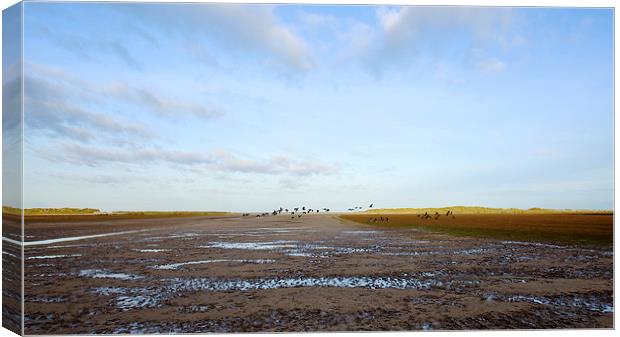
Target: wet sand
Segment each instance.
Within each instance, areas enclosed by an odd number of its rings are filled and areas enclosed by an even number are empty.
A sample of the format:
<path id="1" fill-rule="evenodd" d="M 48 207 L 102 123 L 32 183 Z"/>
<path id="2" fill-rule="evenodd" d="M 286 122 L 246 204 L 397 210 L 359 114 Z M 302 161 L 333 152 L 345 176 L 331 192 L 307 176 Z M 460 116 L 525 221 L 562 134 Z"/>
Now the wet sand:
<path id="1" fill-rule="evenodd" d="M 264 331 L 348 331 L 369 330 L 613 328 L 613 253 L 611 248 L 555 245 L 457 237 L 404 228 L 376 228 L 320 214 L 293 220 L 284 215 L 264 218 L 200 218 L 119 220 L 97 223 L 27 223 L 25 255 L 25 334 L 219 332 Z"/>
<path id="2" fill-rule="evenodd" d="M 3 214 L 2 223 L 2 233 L 3 237 L 2 250 L 2 326 L 7 329 L 21 335 L 22 313 L 22 251 L 19 243 L 21 240 L 21 218 L 10 215 Z"/>

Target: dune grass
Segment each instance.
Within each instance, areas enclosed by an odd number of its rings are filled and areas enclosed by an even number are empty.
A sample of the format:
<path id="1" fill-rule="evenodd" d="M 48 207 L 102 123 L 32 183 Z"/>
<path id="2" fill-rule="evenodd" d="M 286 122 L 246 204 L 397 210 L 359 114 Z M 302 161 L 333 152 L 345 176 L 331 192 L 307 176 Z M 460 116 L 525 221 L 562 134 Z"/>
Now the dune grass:
<path id="1" fill-rule="evenodd" d="M 447 211 L 451 211 L 457 214 L 585 214 L 609 214 L 613 212 L 609 210 L 583 210 L 561 209 L 555 209 L 533 208 L 526 209 L 512 208 L 497 208 L 474 206 L 451 206 L 449 207 L 427 208 L 393 208 L 371 209 L 365 211 L 365 213 L 382 214 L 398 214 L 402 213 L 407 214 L 423 214 L 426 212 L 430 214 L 437 212 L 444 215 Z"/>
<path id="2" fill-rule="evenodd" d="M 97 214 L 102 212 L 98 209 L 90 208 L 31 208 L 27 209 L 24 209 L 23 212 L 25 216 L 32 215 L 74 215 Z M 21 213 L 21 209 L 7 206 L 3 206 L 3 213 L 18 215 L 22 214 Z"/>
<path id="3" fill-rule="evenodd" d="M 447 234 L 457 236 L 488 238 L 494 239 L 564 244 L 609 246 L 613 244 L 613 214 L 609 213 L 546 213 L 534 214 L 530 213 L 516 214 L 457 214 L 455 218 L 445 216 L 441 216 L 437 219 L 422 219 L 416 214 L 377 214 L 360 213 L 341 215 L 342 218 L 371 226 L 398 227 L 410 227 L 417 228 L 427 231 Z M 369 222 L 370 219 L 381 216 L 389 218 L 389 222 Z"/>
<path id="4" fill-rule="evenodd" d="M 188 217 L 211 216 L 232 216 L 239 215 L 235 213 L 216 211 L 126 211 L 104 212 L 98 209 L 88 208 L 30 208 L 23 211 L 25 222 L 55 222 L 78 221 L 85 221 L 125 219 L 139 219 Z M 8 219 L 17 219 L 21 218 L 21 209 L 7 206 L 3 206 L 3 216 Z"/>

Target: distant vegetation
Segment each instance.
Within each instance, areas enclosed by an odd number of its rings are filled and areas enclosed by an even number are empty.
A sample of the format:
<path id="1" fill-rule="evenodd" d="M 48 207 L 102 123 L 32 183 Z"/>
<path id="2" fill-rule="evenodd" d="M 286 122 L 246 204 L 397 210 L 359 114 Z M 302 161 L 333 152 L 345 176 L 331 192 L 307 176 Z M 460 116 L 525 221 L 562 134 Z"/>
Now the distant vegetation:
<path id="1" fill-rule="evenodd" d="M 555 209 L 533 208 L 528 209 L 508 208 L 496 208 L 472 206 L 450 206 L 452 207 L 428 208 L 394 208 L 372 209 L 366 211 L 366 213 L 375 213 L 380 214 L 384 213 L 393 214 L 423 214 L 426 212 L 433 215 L 436 211 L 441 214 L 445 214 L 449 210 L 457 214 L 541 214 L 574 213 L 591 213 L 602 214 L 613 213 L 609 210 L 585 210 Z"/>
<path id="2" fill-rule="evenodd" d="M 410 227 L 432 232 L 443 233 L 451 235 L 521 241 L 584 245 L 601 245 L 605 246 L 613 244 L 613 213 L 556 213 L 530 213 L 526 212 L 517 214 L 513 213 L 493 214 L 464 214 L 455 212 L 455 218 L 444 213 L 437 218 L 425 219 L 418 214 L 392 213 L 383 213 L 377 214 L 365 213 L 343 214 L 341 218 L 372 226 L 391 227 Z M 375 222 L 370 220 L 382 217 L 390 220 Z"/>
<path id="3" fill-rule="evenodd" d="M 96 214 L 101 213 L 100 209 L 86 208 L 32 208 L 28 209 L 24 209 L 24 215 L 73 215 Z M 3 206 L 3 213 L 14 214 L 21 214 L 20 209 L 12 207 L 7 206 Z"/>
<path id="4" fill-rule="evenodd" d="M 75 221 L 105 219 L 127 219 L 150 218 L 175 217 L 213 216 L 230 216 L 236 213 L 211 211 L 125 211 L 103 212 L 101 210 L 92 208 L 30 208 L 24 210 L 24 215 L 31 221 L 41 221 L 45 222 L 52 221 Z M 20 209 L 3 205 L 3 214 L 12 216 L 21 215 Z"/>
<path id="5" fill-rule="evenodd" d="M 21 215 L 21 210 L 18 208 L 7 206 L 3 206 L 3 214 L 20 215 Z"/>

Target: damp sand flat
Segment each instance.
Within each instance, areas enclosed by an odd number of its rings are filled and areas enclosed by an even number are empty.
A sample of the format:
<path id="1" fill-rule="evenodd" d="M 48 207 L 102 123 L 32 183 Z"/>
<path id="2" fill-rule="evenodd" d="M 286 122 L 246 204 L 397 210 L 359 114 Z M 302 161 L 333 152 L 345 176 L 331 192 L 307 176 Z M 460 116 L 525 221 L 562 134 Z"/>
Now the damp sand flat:
<path id="1" fill-rule="evenodd" d="M 291 221 L 284 215 L 264 218 L 212 219 L 169 219 L 154 221 L 151 228 L 144 222 L 115 223 L 113 230 L 92 233 L 91 226 L 76 224 L 34 227 L 40 240 L 25 247 L 26 295 L 26 334 L 56 333 L 177 332 L 310 331 L 395 330 L 507 328 L 611 328 L 614 308 L 612 295 L 613 253 L 610 248 L 543 244 L 520 241 L 462 238 L 405 229 L 381 229 L 339 220 L 327 215 L 310 215 Z M 56 242 L 77 241 L 65 246 Z"/>
<path id="2" fill-rule="evenodd" d="M 101 238 L 110 236 L 125 235 L 133 234 L 146 231 L 147 230 L 139 230 L 137 231 L 124 231 L 108 233 L 90 235 L 69 237 L 63 237 L 52 239 L 43 240 L 35 241 L 24 241 L 22 244 L 25 246 L 30 246 L 47 245 L 57 243 L 75 241 L 88 239 Z"/>

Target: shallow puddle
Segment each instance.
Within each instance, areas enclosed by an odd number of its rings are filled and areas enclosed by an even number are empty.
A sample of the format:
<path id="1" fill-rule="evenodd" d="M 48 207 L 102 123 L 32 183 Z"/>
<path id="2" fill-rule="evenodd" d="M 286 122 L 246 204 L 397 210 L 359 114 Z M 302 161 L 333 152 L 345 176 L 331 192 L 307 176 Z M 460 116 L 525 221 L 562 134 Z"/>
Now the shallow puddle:
<path id="1" fill-rule="evenodd" d="M 205 260 L 193 261 L 178 263 L 161 265 L 153 267 L 154 269 L 169 270 L 175 270 L 187 265 L 205 264 L 212 263 L 223 263 L 227 262 L 242 263 L 257 264 L 261 264 L 274 263 L 276 260 L 268 259 L 252 259 L 248 260 L 236 259 L 233 260 L 229 259 L 213 259 L 211 260 Z"/>
<path id="2" fill-rule="evenodd" d="M 58 303 L 66 301 L 66 298 L 61 296 L 36 296 L 38 297 L 27 298 L 26 301 L 30 302 L 47 303 Z"/>
<path id="3" fill-rule="evenodd" d="M 161 304 L 158 298 L 151 296 L 146 296 L 138 295 L 128 296 L 123 295 L 116 297 L 115 302 L 116 306 L 120 309 L 124 311 L 137 308 L 149 308 L 160 307 Z"/>
<path id="4" fill-rule="evenodd" d="M 9 252 L 5 251 L 2 251 L 2 254 L 10 256 L 16 258 L 18 258 L 18 256 Z"/>
<path id="5" fill-rule="evenodd" d="M 557 245 L 540 243 L 535 242 L 531 242 L 511 241 L 502 241 L 502 244 L 519 245 L 528 246 L 532 246 L 550 248 L 568 248 L 565 246 L 561 246 Z"/>
<path id="6" fill-rule="evenodd" d="M 169 287 L 173 291 L 227 291 L 234 290 L 239 291 L 307 287 L 321 287 L 354 288 L 383 289 L 391 288 L 396 289 L 429 289 L 433 286 L 442 286 L 443 282 L 436 280 L 423 280 L 415 278 L 389 277 L 369 277 L 362 276 L 358 277 L 328 277 L 314 278 L 310 277 L 306 278 L 302 277 L 296 278 L 272 279 L 232 280 L 202 279 L 176 279 L 174 284 Z"/>
<path id="7" fill-rule="evenodd" d="M 296 248 L 296 241 L 280 240 L 279 241 L 265 242 L 213 242 L 208 245 L 203 246 L 199 246 L 199 248 L 210 248 L 233 249 L 256 250 L 273 250 L 285 248 Z"/>
<path id="8" fill-rule="evenodd" d="M 543 305 L 562 307 L 571 307 L 580 308 L 603 313 L 613 313 L 614 311 L 613 303 L 610 301 L 606 301 L 596 296 L 590 296 L 568 295 L 552 297 L 525 295 L 509 295 L 493 293 L 484 295 L 487 301 L 517 302 L 526 302 Z"/>
<path id="9" fill-rule="evenodd" d="M 93 293 L 101 295 L 108 296 L 115 294 L 123 294 L 127 293 L 128 289 L 129 288 L 117 287 L 96 287 L 98 288 L 93 288 L 92 291 Z"/>
<path id="10" fill-rule="evenodd" d="M 26 260 L 39 259 L 54 259 L 58 258 L 75 257 L 79 257 L 83 255 L 81 254 L 67 254 L 63 255 L 54 255 L 36 256 L 27 257 Z"/>
<path id="11" fill-rule="evenodd" d="M 417 276 L 406 274 L 400 277 L 372 277 L 364 276 L 330 277 L 265 278 L 251 279 L 222 279 L 200 278 L 178 278 L 168 279 L 169 284 L 161 287 L 135 288 L 109 287 L 101 287 L 90 289 L 94 293 L 106 296 L 116 296 L 115 303 L 119 309 L 124 310 L 139 308 L 159 307 L 162 301 L 188 293 L 199 291 L 211 291 L 215 292 L 228 291 L 245 291 L 287 288 L 324 287 L 347 288 L 388 289 L 409 289 L 428 290 L 435 287 L 448 288 L 458 285 L 477 285 L 477 281 L 450 281 L 446 282 L 436 279 L 435 276 L 443 275 L 442 271 L 421 273 Z"/>
<path id="12" fill-rule="evenodd" d="M 239 237 L 264 237 L 268 235 L 271 235 L 271 233 L 265 233 L 261 234 L 255 233 L 229 233 L 225 234 L 218 234 L 217 237 L 220 238 Z"/>
<path id="13" fill-rule="evenodd" d="M 95 243 L 91 243 L 93 244 L 81 244 L 63 245 L 59 245 L 43 247 L 47 249 L 63 248 L 67 248 L 84 247 L 95 247 L 99 245 Z"/>
<path id="14" fill-rule="evenodd" d="M 35 241 L 29 241 L 23 242 L 24 246 L 29 246 L 44 245 L 62 242 L 74 241 L 95 238 L 120 235 L 130 234 L 144 232 L 153 230 L 133 230 L 131 231 L 126 231 L 98 234 L 82 236 L 70 237 L 59 238 Z"/>
<path id="15" fill-rule="evenodd" d="M 134 249 L 134 251 L 145 253 L 156 252 L 167 252 L 172 250 L 170 249 Z"/>
<path id="16" fill-rule="evenodd" d="M 117 272 L 108 271 L 100 269 L 84 269 L 79 272 L 78 276 L 82 277 L 101 278 L 117 279 L 124 280 L 133 280 L 142 279 L 143 277 L 141 276 Z"/>
<path id="17" fill-rule="evenodd" d="M 321 242 L 311 243 L 301 243 L 297 241 L 285 240 L 276 240 L 278 241 L 258 242 L 213 242 L 208 245 L 200 246 L 198 248 L 212 248 L 231 249 L 254 250 L 269 250 L 274 252 L 283 253 L 289 256 L 298 257 L 313 257 L 320 256 L 322 257 L 330 255 L 341 254 L 367 253 L 376 252 L 382 249 L 380 246 L 375 245 L 367 247 L 353 247 L 331 246 L 315 244 Z"/>
<path id="18" fill-rule="evenodd" d="M 167 238 L 191 238 L 200 236 L 202 235 L 197 233 L 193 233 L 189 232 L 191 233 L 181 233 L 168 236 Z"/>
<path id="19" fill-rule="evenodd" d="M 358 235 L 371 234 L 381 233 L 381 231 L 367 230 L 366 231 L 362 230 L 350 230 L 348 231 L 342 231 L 341 233 L 354 235 Z"/>

